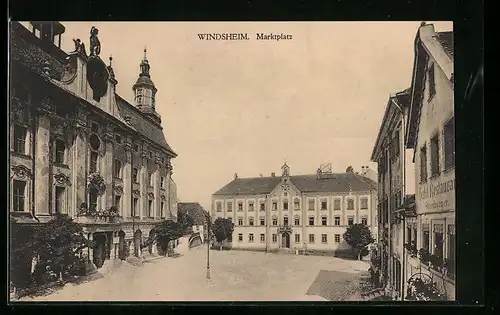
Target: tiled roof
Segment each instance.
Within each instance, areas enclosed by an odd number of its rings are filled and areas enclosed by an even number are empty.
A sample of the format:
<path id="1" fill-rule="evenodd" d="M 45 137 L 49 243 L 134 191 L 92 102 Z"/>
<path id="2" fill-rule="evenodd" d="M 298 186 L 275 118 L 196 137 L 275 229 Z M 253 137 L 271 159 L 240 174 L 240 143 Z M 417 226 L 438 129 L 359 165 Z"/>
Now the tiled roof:
<path id="1" fill-rule="evenodd" d="M 377 185 L 374 181 L 353 173 L 336 173 L 320 179 L 315 175 L 302 175 L 290 176 L 290 182 L 302 192 L 334 192 L 365 191 L 371 189 L 376 189 Z M 281 181 L 281 177 L 259 177 L 255 178 L 239 178 L 234 180 L 215 193 L 214 195 L 254 195 L 271 193 L 272 191 Z"/>
<path id="2" fill-rule="evenodd" d="M 61 62 L 43 50 L 40 46 L 29 41 L 40 41 L 36 36 L 32 34 L 23 26 L 18 22 L 12 22 L 10 33 L 11 38 L 10 57 L 13 62 L 17 62 L 34 72 L 40 75 L 44 74 L 44 67 L 49 67 L 49 76 L 54 79 L 59 80 L 61 79 L 64 73 L 64 68 Z"/>
<path id="3" fill-rule="evenodd" d="M 199 203 L 195 203 L 192 202 L 188 203 L 178 203 L 178 216 L 180 212 L 181 213 L 185 213 L 191 217 L 193 218 L 193 224 L 198 225 L 203 225 L 205 222 L 206 217 L 205 215 L 205 211 L 201 206 Z"/>
<path id="4" fill-rule="evenodd" d="M 238 178 L 234 180 L 219 190 L 213 195 L 248 195 L 265 194 L 269 193 L 278 185 L 281 180 L 281 177 L 258 177 L 256 178 Z"/>
<path id="5" fill-rule="evenodd" d="M 128 116 L 130 119 L 130 125 L 138 132 L 147 138 L 151 140 L 162 147 L 175 154 L 171 148 L 166 141 L 164 134 L 161 128 L 150 121 L 139 112 L 130 104 L 125 100 L 119 96 L 115 99 L 120 112 L 122 119 L 125 120 L 124 117 Z"/>
<path id="6" fill-rule="evenodd" d="M 437 32 L 436 34 L 436 38 L 440 43 L 443 47 L 445 51 L 450 57 L 452 60 L 454 56 L 454 46 L 453 33 L 452 31 L 448 31 L 446 32 Z"/>

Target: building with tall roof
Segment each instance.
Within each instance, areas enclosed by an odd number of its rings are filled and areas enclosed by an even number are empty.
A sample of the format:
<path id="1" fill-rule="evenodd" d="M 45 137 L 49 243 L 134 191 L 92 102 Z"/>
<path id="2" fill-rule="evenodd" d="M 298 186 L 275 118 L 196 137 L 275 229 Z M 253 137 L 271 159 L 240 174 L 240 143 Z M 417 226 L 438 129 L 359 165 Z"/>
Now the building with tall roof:
<path id="1" fill-rule="evenodd" d="M 285 163 L 281 169 L 281 176 L 277 176 L 273 172 L 270 177 L 239 178 L 236 173 L 233 180 L 212 195 L 212 219 L 219 217 L 230 218 L 235 225 L 232 237 L 232 248 L 240 249 L 294 252 L 298 250 L 307 250 L 315 252 L 332 253 L 349 249 L 342 236 L 347 226 L 357 223 L 362 223 L 373 229 L 376 225 L 375 211 L 377 203 L 376 183 L 368 178 L 353 172 L 343 173 L 333 173 L 327 170 L 318 169 L 317 174 L 305 175 L 292 175 L 289 166 Z"/>
<path id="2" fill-rule="evenodd" d="M 437 32 L 432 24 L 422 23 L 417 32 L 414 43 L 415 52 L 411 88 L 404 92 L 404 97 L 390 98 L 381 128 L 372 155 L 372 161 L 377 161 L 380 175 L 379 191 L 381 219 L 380 224 L 381 241 L 380 246 L 381 258 L 380 265 L 383 275 L 383 284 L 396 300 L 455 300 L 455 294 L 455 150 L 453 58 L 453 32 Z M 408 190 L 409 183 L 403 180 L 408 172 L 414 172 L 415 195 Z M 402 155 L 394 160 L 394 146 L 397 142 L 397 152 L 403 153 L 408 150 L 410 155 Z"/>
<path id="3" fill-rule="evenodd" d="M 10 30 L 11 49 L 10 60 L 10 216 L 19 224 L 43 224 L 58 214 L 68 215 L 83 226 L 86 236 L 95 241 L 95 247 L 84 253 L 98 268 L 107 259 L 122 257 L 129 253 L 141 255 L 140 247 L 157 221 L 176 218 L 177 208 L 176 186 L 172 178 L 172 161 L 177 155 L 168 144 L 162 130 L 161 119 L 155 108 L 156 90 L 150 74 L 150 67 L 145 51 L 137 81 L 133 86 L 135 100 L 131 104 L 116 93 L 117 80 L 110 56 L 107 65 L 101 58 L 97 28 L 91 28 L 89 45 L 78 39 L 74 39 L 75 47 L 69 54 L 60 48 L 61 37 L 66 29 L 59 22 L 31 22 L 28 28 L 17 22 L 12 22 Z"/>

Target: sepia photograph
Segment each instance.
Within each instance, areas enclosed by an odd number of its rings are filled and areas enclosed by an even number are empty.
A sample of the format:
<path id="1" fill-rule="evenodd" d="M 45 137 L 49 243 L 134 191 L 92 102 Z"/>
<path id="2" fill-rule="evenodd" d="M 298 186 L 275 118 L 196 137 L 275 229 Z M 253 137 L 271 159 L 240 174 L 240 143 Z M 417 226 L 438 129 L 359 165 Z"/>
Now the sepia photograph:
<path id="1" fill-rule="evenodd" d="M 456 301 L 456 232 L 454 74 L 454 42 L 453 21 L 334 22 L 117 22 L 9 21 L 8 128 L 9 280 L 11 302 L 70 302 L 307 301 L 330 302 L 361 301 Z"/>

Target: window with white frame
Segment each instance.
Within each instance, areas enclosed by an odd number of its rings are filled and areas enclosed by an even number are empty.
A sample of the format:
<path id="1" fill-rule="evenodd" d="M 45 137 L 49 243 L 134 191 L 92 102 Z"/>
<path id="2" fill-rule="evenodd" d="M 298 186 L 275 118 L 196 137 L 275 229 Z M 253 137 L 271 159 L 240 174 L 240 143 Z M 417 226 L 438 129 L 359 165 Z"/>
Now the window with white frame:
<path id="1" fill-rule="evenodd" d="M 347 210 L 354 210 L 354 200 L 352 199 L 348 199 L 347 202 Z"/>
<path id="2" fill-rule="evenodd" d="M 354 224 L 354 217 L 353 216 L 349 216 L 348 219 L 348 224 L 349 226 Z"/>
<path id="3" fill-rule="evenodd" d="M 249 219 L 249 224 L 250 226 L 254 226 L 254 218 L 253 217 L 249 217 L 248 221 Z"/>
<path id="4" fill-rule="evenodd" d="M 227 212 L 232 212 L 232 202 L 227 202 Z"/>
<path id="5" fill-rule="evenodd" d="M 325 244 L 328 242 L 327 234 L 322 234 L 321 238 L 322 236 L 322 243 Z"/>
<path id="6" fill-rule="evenodd" d="M 288 210 L 288 201 L 286 200 L 284 201 L 283 202 L 283 210 Z"/>
<path id="7" fill-rule="evenodd" d="M 314 217 L 315 216 L 310 216 L 309 219 L 309 224 L 310 226 L 314 226 L 314 220 L 315 222 Z"/>
<path id="8" fill-rule="evenodd" d="M 272 204 L 272 209 L 273 211 L 277 211 L 278 209 L 278 205 L 277 201 L 273 201 Z"/>
<path id="9" fill-rule="evenodd" d="M 249 242 L 254 242 L 254 234 L 252 233 L 250 233 L 248 239 Z"/>
<path id="10" fill-rule="evenodd" d="M 327 224 L 327 216 L 322 216 L 321 218 L 322 226 L 326 226 Z"/>
<path id="11" fill-rule="evenodd" d="M 315 210 L 315 200 L 309 200 L 308 203 L 308 210 L 312 211 Z"/>
<path id="12" fill-rule="evenodd" d="M 315 241 L 315 235 L 313 234 L 309 234 L 309 243 L 314 243 Z"/>
<path id="13" fill-rule="evenodd" d="M 340 243 L 340 234 L 336 234 L 335 233 L 334 238 L 335 243 Z"/>
<path id="14" fill-rule="evenodd" d="M 440 157 L 439 151 L 439 134 L 435 134 L 431 139 L 431 150 L 430 154 L 431 162 L 431 176 L 439 175 L 440 171 L 440 165 L 439 161 Z"/>
<path id="15" fill-rule="evenodd" d="M 277 226 L 278 224 L 278 218 L 274 216 L 272 219 L 272 224 L 273 226 Z"/>
<path id="16" fill-rule="evenodd" d="M 294 210 L 300 210 L 300 201 L 299 199 L 295 199 L 294 204 Z"/>
<path id="17" fill-rule="evenodd" d="M 218 212 L 222 212 L 222 203 L 220 202 L 216 202 L 216 211 Z"/>
<path id="18" fill-rule="evenodd" d="M 339 199 L 334 199 L 334 210 L 341 210 L 341 200 Z"/>
<path id="19" fill-rule="evenodd" d="M 240 217 L 238 219 L 238 225 L 241 226 L 243 225 L 243 219 L 244 218 Z"/>
<path id="20" fill-rule="evenodd" d="M 254 211 L 254 203 L 253 201 L 249 201 L 248 206 L 248 211 Z"/>
<path id="21" fill-rule="evenodd" d="M 289 217 L 285 216 L 283 218 L 283 224 L 284 226 L 288 226 L 289 222 L 288 218 Z"/>
<path id="22" fill-rule="evenodd" d="M 241 242 L 243 241 L 243 235 L 244 234 L 240 233 L 238 235 L 238 241 Z"/>
<path id="23" fill-rule="evenodd" d="M 277 242 L 277 234 L 272 234 L 272 242 L 275 243 Z"/>
<path id="24" fill-rule="evenodd" d="M 362 217 L 361 220 L 361 224 L 363 225 L 367 225 L 367 217 Z"/>
<path id="25" fill-rule="evenodd" d="M 327 202 L 326 200 L 322 200 L 321 203 L 321 210 L 327 210 Z"/>
<path id="26" fill-rule="evenodd" d="M 426 145 L 423 145 L 420 150 L 420 183 L 426 183 L 427 181 L 428 176 L 427 173 L 427 150 Z"/>
<path id="27" fill-rule="evenodd" d="M 334 219 L 334 225 L 336 226 L 340 226 L 340 216 L 335 216 Z"/>
<path id="28" fill-rule="evenodd" d="M 265 226 L 265 217 L 260 217 L 260 224 L 261 226 Z"/>
<path id="29" fill-rule="evenodd" d="M 368 198 L 364 197 L 360 198 L 360 208 L 361 210 L 365 210 L 368 209 Z"/>
<path id="30" fill-rule="evenodd" d="M 300 243 L 300 234 L 295 234 L 295 243 Z"/>
<path id="31" fill-rule="evenodd" d="M 300 224 L 300 215 L 299 217 L 298 215 L 294 217 L 294 225 L 299 226 Z"/>
<path id="32" fill-rule="evenodd" d="M 265 234 L 261 233 L 260 236 L 260 241 L 261 243 L 265 242 Z"/>
<path id="33" fill-rule="evenodd" d="M 262 202 L 260 204 L 260 211 L 265 211 L 265 204 L 266 203 Z"/>
<path id="34" fill-rule="evenodd" d="M 238 202 L 238 210 L 239 212 L 243 211 L 243 203 L 242 202 Z"/>
<path id="35" fill-rule="evenodd" d="M 21 212 L 26 211 L 26 203 L 25 205 L 26 197 L 26 181 L 14 180 L 13 181 L 13 211 L 17 212 Z"/>

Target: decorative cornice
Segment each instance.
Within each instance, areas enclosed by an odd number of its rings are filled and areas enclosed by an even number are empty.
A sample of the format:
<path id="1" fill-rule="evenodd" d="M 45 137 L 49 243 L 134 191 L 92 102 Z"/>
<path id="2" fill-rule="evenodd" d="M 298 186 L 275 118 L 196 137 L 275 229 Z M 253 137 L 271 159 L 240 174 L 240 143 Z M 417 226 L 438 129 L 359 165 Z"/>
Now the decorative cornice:
<path id="1" fill-rule="evenodd" d="M 11 167 L 12 173 L 13 171 L 12 177 L 15 177 L 19 179 L 25 180 L 31 177 L 32 174 L 30 169 L 23 165 L 12 165 Z"/>
<path id="2" fill-rule="evenodd" d="M 154 193 L 150 192 L 149 194 L 148 192 L 148 198 L 150 199 L 154 199 Z"/>
<path id="3" fill-rule="evenodd" d="M 160 165 L 161 165 L 161 158 L 158 156 L 156 156 L 155 159 L 155 164 Z"/>
<path id="4" fill-rule="evenodd" d="M 141 153 L 141 157 L 144 158 L 149 158 L 149 156 L 148 152 L 143 150 Z"/>
<path id="5" fill-rule="evenodd" d="M 165 195 L 161 195 L 160 200 L 162 201 L 166 201 L 166 196 Z"/>
<path id="6" fill-rule="evenodd" d="M 114 186 L 114 193 L 117 195 L 122 195 L 124 190 L 123 191 L 123 187 L 121 186 Z"/>
<path id="7" fill-rule="evenodd" d="M 134 191 L 133 189 L 133 196 L 138 198 L 142 195 L 141 194 L 139 189 L 135 189 Z"/>
<path id="8" fill-rule="evenodd" d="M 131 151 L 132 149 L 132 144 L 129 142 L 125 142 L 124 147 L 125 151 Z"/>
<path id="9" fill-rule="evenodd" d="M 66 175 L 62 173 L 59 173 L 54 175 L 54 184 L 59 184 L 64 185 L 71 186 L 70 178 Z"/>

